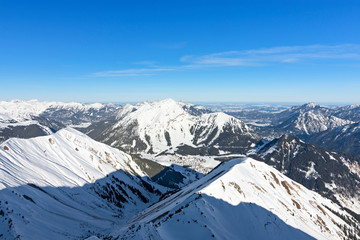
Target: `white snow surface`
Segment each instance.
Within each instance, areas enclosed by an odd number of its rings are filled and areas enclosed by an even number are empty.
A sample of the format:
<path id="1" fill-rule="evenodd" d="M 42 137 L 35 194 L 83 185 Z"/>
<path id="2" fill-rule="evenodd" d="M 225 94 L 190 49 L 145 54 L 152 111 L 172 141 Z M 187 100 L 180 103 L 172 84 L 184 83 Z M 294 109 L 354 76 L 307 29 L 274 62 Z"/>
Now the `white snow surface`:
<path id="1" fill-rule="evenodd" d="M 162 101 L 146 102 L 134 106 L 130 105 L 126 105 L 119 116 L 119 122 L 113 126 L 113 130 L 120 126 L 124 127 L 137 124 L 137 134 L 140 138 L 147 146 L 146 152 L 152 148 L 153 152 L 158 153 L 173 147 L 174 148 L 182 144 L 184 144 L 195 147 L 193 143 L 194 137 L 194 132 L 198 129 L 203 129 L 203 135 L 197 140 L 196 144 L 201 144 L 203 140 L 209 137 L 210 133 L 217 128 L 217 132 L 211 142 L 215 140 L 222 131 L 224 126 L 228 124 L 235 128 L 241 129 L 245 133 L 250 135 L 255 134 L 240 120 L 221 112 L 216 113 L 202 114 L 199 116 L 192 115 L 184 109 L 188 104 L 181 102 L 177 102 L 172 99 L 160 100 Z M 167 133 L 172 141 L 170 147 L 166 138 Z"/>
<path id="2" fill-rule="evenodd" d="M 52 186 L 56 187 L 69 186 L 83 186 L 84 184 L 93 182 L 103 177 L 112 172 L 122 169 L 127 171 L 134 175 L 137 174 L 141 176 L 145 175 L 129 155 L 121 151 L 95 141 L 83 134 L 71 128 L 67 128 L 59 131 L 53 135 L 28 139 L 19 139 L 13 138 L 8 140 L 1 144 L 0 154 L 1 158 L 1 168 L 6 170 L 2 172 L 1 179 L 7 179 L 6 175 L 14 172 L 22 178 L 9 182 L 4 181 L 0 183 L 0 190 L 7 187 L 11 187 L 20 186 L 29 183 L 34 183 L 40 186 Z M 3 150 L 7 147 L 10 150 Z"/>
<path id="3" fill-rule="evenodd" d="M 132 159 L 130 155 L 93 140 L 85 135 L 71 128 L 65 128 L 52 135 L 27 139 L 9 139 L 0 145 L 0 209 L 3 213 L 0 217 L 0 234 L 3 234 L 1 239 L 13 239 L 19 235 L 21 239 L 84 239 L 100 233 L 105 235 L 115 226 L 119 225 L 132 215 L 158 199 L 158 197 L 151 194 L 142 186 L 140 180 L 135 175 L 142 177 L 147 176 Z M 117 187 L 122 186 L 128 197 L 122 208 L 118 207 L 113 203 L 102 198 L 96 192 L 107 191 L 103 188 L 115 183 L 113 176 L 122 181 Z M 137 188 L 150 203 L 145 204 L 132 189 Z M 166 189 L 155 184 L 155 188 L 165 192 Z M 115 199 L 114 194 L 109 197 Z"/>
<path id="4" fill-rule="evenodd" d="M 336 204 L 314 192 L 307 189 L 296 183 L 268 165 L 248 158 L 225 162 L 203 178 L 185 187 L 180 191 L 139 213 L 123 227 L 112 234 L 118 234 L 125 239 L 242 239 L 341 239 L 346 237 L 337 224 L 346 225 L 351 229 L 344 221 L 327 209 L 327 207 L 344 215 L 349 216 L 346 212 L 340 209 Z"/>
<path id="5" fill-rule="evenodd" d="M 20 100 L 12 100 L 10 101 L 0 101 L 0 121 L 3 117 L 1 116 L 7 116 L 8 119 L 13 119 L 17 121 L 22 121 L 26 120 L 31 119 L 32 116 L 37 116 L 49 108 L 66 109 L 78 110 L 100 109 L 106 105 L 98 103 L 90 104 L 85 104 L 74 102 L 67 103 L 61 102 L 53 102 L 33 100 L 26 101 Z"/>
<path id="6" fill-rule="evenodd" d="M 333 129 L 337 127 L 353 123 L 353 122 L 349 120 L 345 120 L 334 116 L 326 116 L 318 112 L 310 111 L 306 111 L 308 112 L 302 112 L 296 120 L 295 123 L 295 128 L 301 130 L 302 130 L 307 134 L 311 134 L 321 132 L 329 129 Z"/>

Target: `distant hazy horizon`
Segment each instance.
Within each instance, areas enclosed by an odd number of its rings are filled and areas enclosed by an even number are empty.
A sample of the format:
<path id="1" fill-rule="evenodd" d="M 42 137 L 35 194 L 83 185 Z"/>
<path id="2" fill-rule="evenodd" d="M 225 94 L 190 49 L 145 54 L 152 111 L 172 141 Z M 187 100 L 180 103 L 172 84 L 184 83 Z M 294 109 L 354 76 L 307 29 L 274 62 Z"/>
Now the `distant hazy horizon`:
<path id="1" fill-rule="evenodd" d="M 202 105 L 206 106 L 215 105 L 221 105 L 254 106 L 268 105 L 275 106 L 277 105 L 282 106 L 288 106 L 288 107 L 306 104 L 312 102 L 316 104 L 331 107 L 358 104 L 360 103 L 348 102 L 315 102 L 313 101 L 307 102 L 255 102 L 257 101 L 252 102 L 218 101 L 186 101 L 174 99 L 174 100 L 197 105 Z M 101 103 L 102 104 L 118 104 L 122 105 L 127 104 L 135 104 L 142 103 L 147 101 L 151 102 L 156 101 L 160 101 L 165 99 L 144 100 L 134 101 L 56 101 L 50 100 L 28 99 L 12 99 L 8 100 L 0 99 L 0 101 L 17 101 L 15 100 L 24 101 L 29 101 L 52 102 L 63 102 L 68 103 L 73 102 L 77 102 L 85 104 Z"/>

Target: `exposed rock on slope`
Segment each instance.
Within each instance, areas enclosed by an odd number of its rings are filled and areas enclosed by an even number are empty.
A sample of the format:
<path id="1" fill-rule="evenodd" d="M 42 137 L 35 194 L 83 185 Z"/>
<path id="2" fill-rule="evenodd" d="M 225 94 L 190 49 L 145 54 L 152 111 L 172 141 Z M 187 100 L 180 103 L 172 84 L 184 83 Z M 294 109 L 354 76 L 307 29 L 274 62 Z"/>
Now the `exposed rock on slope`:
<path id="1" fill-rule="evenodd" d="M 335 151 L 347 153 L 360 158 L 360 123 L 355 123 L 346 125 L 333 129 L 309 136 L 306 140 L 317 145 L 330 149 Z"/>
<path id="2" fill-rule="evenodd" d="M 274 167 L 290 178 L 300 183 L 306 187 L 319 193 L 324 196 L 339 202 L 344 206 L 359 214 L 360 212 L 360 159 L 344 154 L 333 152 L 311 144 L 306 143 L 295 137 L 285 135 L 278 139 L 273 140 L 258 151 L 258 156 L 266 163 Z"/>
<path id="3" fill-rule="evenodd" d="M 322 197 L 318 194 L 301 186 L 266 164 L 250 159 L 238 159 L 224 163 L 202 179 L 187 186 L 180 191 L 152 206 L 136 216 L 125 226 L 114 233 L 120 235 L 120 239 L 242 239 L 346 239 L 349 233 L 358 235 L 358 229 L 350 224 L 358 224 L 355 219 L 329 200 Z M 350 231 L 344 230 L 345 226 Z"/>

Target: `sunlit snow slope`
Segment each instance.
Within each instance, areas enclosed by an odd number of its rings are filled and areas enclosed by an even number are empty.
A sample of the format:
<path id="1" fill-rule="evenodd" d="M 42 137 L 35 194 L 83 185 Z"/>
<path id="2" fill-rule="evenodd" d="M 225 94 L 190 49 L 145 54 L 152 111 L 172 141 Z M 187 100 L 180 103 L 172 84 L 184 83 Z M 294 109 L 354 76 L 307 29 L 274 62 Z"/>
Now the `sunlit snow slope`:
<path id="1" fill-rule="evenodd" d="M 266 164 L 248 158 L 234 160 L 224 163 L 215 169 L 208 175 L 198 181 L 187 186 L 177 193 L 150 207 L 129 221 L 127 226 L 119 229 L 117 233 L 121 239 L 342 239 L 347 238 L 343 230 L 344 225 L 353 232 L 355 229 L 335 214 L 341 215 L 349 222 L 356 222 L 353 218 L 329 200 L 322 197 L 318 194 L 301 186 Z"/>
<path id="2" fill-rule="evenodd" d="M 82 239 L 88 236 L 101 234 L 105 235 L 115 226 L 119 225 L 132 215 L 158 199 L 162 191 L 166 190 L 151 182 L 129 155 L 101 143 L 96 142 L 85 135 L 70 128 L 59 131 L 53 135 L 28 139 L 9 139 L 0 146 L 0 239 L 14 239 L 18 237 L 22 239 Z"/>

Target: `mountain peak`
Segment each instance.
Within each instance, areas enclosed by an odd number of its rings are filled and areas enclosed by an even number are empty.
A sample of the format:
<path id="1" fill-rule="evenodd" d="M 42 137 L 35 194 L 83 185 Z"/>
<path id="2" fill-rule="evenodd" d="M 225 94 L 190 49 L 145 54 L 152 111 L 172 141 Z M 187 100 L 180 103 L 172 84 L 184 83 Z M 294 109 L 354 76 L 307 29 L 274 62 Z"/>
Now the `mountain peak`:
<path id="1" fill-rule="evenodd" d="M 119 121 L 108 130 L 103 131 L 100 138 L 105 138 L 107 143 L 113 146 L 122 149 L 130 149 L 134 152 L 159 153 L 173 147 L 183 146 L 185 145 L 194 148 L 205 149 L 210 149 L 209 145 L 215 145 L 219 148 L 226 147 L 227 151 L 235 151 L 228 146 L 230 142 L 237 145 L 236 151 L 240 151 L 243 154 L 245 148 L 248 148 L 253 142 L 258 140 L 257 135 L 240 120 L 221 112 L 217 113 L 213 113 L 205 108 L 198 107 L 194 105 L 176 101 L 172 99 L 167 99 L 151 102 L 145 102 L 134 106 L 130 105 L 125 106 L 123 110 L 118 117 Z"/>
<path id="2" fill-rule="evenodd" d="M 168 99 L 165 99 L 157 101 L 158 102 L 165 104 L 174 104 L 179 102 L 177 101 L 175 101 L 175 100 L 171 98 L 166 98 Z"/>
<path id="3" fill-rule="evenodd" d="M 309 108 L 314 108 L 319 106 L 319 105 L 313 102 L 310 102 L 305 104 L 302 106 Z"/>

